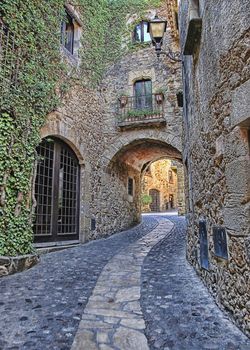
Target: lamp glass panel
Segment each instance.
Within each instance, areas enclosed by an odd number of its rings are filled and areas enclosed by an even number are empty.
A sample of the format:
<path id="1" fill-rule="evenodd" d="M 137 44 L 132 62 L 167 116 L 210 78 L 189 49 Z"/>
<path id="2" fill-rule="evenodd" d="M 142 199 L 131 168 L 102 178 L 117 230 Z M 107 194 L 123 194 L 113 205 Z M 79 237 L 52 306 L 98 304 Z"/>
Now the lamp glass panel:
<path id="1" fill-rule="evenodd" d="M 150 30 L 152 38 L 162 38 L 164 36 L 165 26 L 165 22 L 151 22 L 150 25 Z"/>

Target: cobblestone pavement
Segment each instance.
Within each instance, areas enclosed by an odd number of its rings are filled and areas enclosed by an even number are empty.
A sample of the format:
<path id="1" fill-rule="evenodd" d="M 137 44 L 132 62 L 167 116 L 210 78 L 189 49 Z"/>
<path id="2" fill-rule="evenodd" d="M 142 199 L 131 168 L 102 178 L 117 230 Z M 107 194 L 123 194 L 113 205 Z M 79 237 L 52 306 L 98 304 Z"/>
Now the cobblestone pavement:
<path id="1" fill-rule="evenodd" d="M 92 242 L 88 244 L 42 256 L 41 263 L 28 271 L 0 279 L 0 350 L 52 350 L 96 350 L 135 350 L 204 350 L 250 350 L 250 342 L 223 314 L 217 307 L 189 264 L 185 261 L 185 219 L 174 216 L 165 218 L 161 216 L 146 216 L 141 225 L 108 238 Z"/>
<path id="2" fill-rule="evenodd" d="M 166 217 L 174 222 L 175 226 L 170 235 L 153 247 L 145 259 L 142 270 L 141 280 L 142 284 L 141 293 L 141 304 L 145 322 L 146 322 L 146 334 L 149 344 L 151 350 L 250 350 L 250 341 L 237 327 L 233 325 L 223 313 L 219 310 L 214 301 L 192 268 L 187 262 L 185 256 L 185 222 L 183 218 L 179 218 L 175 216 Z"/>
<path id="3" fill-rule="evenodd" d="M 107 239 L 98 240 L 88 244 L 53 253 L 46 254 L 41 257 L 41 263 L 29 270 L 12 276 L 0 278 L 0 350 L 24 350 L 28 349 L 37 350 L 53 350 L 68 350 L 73 342 L 84 308 L 100 274 L 103 268 L 112 257 L 130 244 L 138 240 L 157 226 L 157 220 L 148 217 L 143 219 L 143 223 L 135 228 L 115 235 Z"/>
<path id="4" fill-rule="evenodd" d="M 141 266 L 145 257 L 153 246 L 169 234 L 174 225 L 169 220 L 159 219 L 159 225 L 146 235 L 113 257 L 103 270 L 100 276 L 86 307 L 74 342 L 71 350 L 113 350 L 149 350 L 147 340 L 144 333 L 145 325 L 139 301 L 140 301 Z"/>

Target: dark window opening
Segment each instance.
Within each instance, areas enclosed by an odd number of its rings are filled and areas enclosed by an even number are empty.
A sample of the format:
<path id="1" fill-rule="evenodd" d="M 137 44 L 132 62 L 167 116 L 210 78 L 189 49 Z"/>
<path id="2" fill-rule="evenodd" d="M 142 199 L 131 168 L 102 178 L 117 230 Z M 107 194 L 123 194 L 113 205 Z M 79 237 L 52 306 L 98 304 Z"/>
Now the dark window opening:
<path id="1" fill-rule="evenodd" d="M 148 22 L 144 21 L 141 22 L 135 26 L 134 32 L 134 36 L 133 38 L 135 42 L 150 42 L 151 40 L 150 34 L 147 32 L 148 26 Z"/>
<path id="2" fill-rule="evenodd" d="M 201 267 L 208 270 L 209 268 L 209 263 L 208 246 L 208 242 L 207 231 L 206 222 L 202 220 L 200 220 L 199 223 L 199 228 L 200 246 L 200 261 Z"/>
<path id="3" fill-rule="evenodd" d="M 152 110 L 152 83 L 150 79 L 148 79 L 144 80 L 136 81 L 134 85 L 135 105 L 135 109 L 145 109 Z"/>
<path id="4" fill-rule="evenodd" d="M 91 221 L 91 229 L 92 231 L 96 229 L 96 220 L 92 218 Z"/>
<path id="5" fill-rule="evenodd" d="M 169 183 L 173 183 L 173 171 L 171 170 L 169 170 L 168 175 L 168 179 Z"/>
<path id="6" fill-rule="evenodd" d="M 183 92 L 179 92 L 176 94 L 178 107 L 183 107 Z"/>
<path id="7" fill-rule="evenodd" d="M 61 29 L 61 42 L 64 47 L 72 54 L 74 53 L 74 24 L 73 19 L 67 12 L 66 17 L 66 19 L 62 22 Z"/>
<path id="8" fill-rule="evenodd" d="M 128 195 L 133 196 L 134 186 L 134 180 L 132 178 L 128 178 Z"/>
<path id="9" fill-rule="evenodd" d="M 37 203 L 35 212 L 34 235 L 36 242 L 51 242 L 61 240 L 65 240 L 78 239 L 79 219 L 79 166 L 77 158 L 71 149 L 65 144 L 59 140 L 52 138 L 48 138 L 43 140 L 37 149 L 38 159 L 37 170 L 37 174 L 35 182 L 35 196 Z"/>

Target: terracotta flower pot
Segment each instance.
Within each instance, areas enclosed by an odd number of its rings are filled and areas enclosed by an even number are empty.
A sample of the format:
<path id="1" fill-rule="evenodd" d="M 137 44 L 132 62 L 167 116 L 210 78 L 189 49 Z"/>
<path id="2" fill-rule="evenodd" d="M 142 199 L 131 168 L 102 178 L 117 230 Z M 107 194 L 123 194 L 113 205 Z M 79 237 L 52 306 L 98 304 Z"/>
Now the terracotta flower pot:
<path id="1" fill-rule="evenodd" d="M 161 91 L 160 93 L 156 93 L 155 96 L 155 97 L 157 104 L 162 104 L 164 99 L 164 95 Z"/>
<path id="2" fill-rule="evenodd" d="M 126 96 L 122 96 L 119 98 L 120 104 L 120 105 L 122 108 L 125 107 L 128 101 L 128 97 Z"/>

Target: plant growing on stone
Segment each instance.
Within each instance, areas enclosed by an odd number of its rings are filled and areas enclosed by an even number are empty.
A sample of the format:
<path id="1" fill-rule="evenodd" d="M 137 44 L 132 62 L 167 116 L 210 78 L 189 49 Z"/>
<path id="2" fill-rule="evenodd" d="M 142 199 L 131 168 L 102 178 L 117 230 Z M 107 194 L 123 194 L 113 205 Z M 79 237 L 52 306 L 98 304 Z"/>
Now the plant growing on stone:
<path id="1" fill-rule="evenodd" d="M 141 201 L 143 205 L 150 205 L 152 202 L 152 196 L 151 196 L 147 194 L 142 194 L 141 197 Z"/>
<path id="2" fill-rule="evenodd" d="M 161 114 L 161 112 L 160 110 L 144 109 L 133 109 L 135 110 L 128 111 L 127 115 L 126 113 L 126 118 L 133 118 L 137 117 L 141 119 L 144 119 L 144 117 L 156 114 Z"/>
<path id="3" fill-rule="evenodd" d="M 161 1 L 153 0 L 99 0 L 95 1 L 81 0 L 72 3 L 81 14 L 84 20 L 84 27 L 82 32 L 81 71 L 75 72 L 73 78 L 68 69 L 62 62 L 60 51 L 60 34 L 61 23 L 65 15 L 64 0 L 31 0 L 27 2 L 22 2 L 18 0 L 0 0 L 0 12 L 1 48 L 4 44 L 4 60 L 5 64 L 0 66 L 0 88 L 1 92 L 0 101 L 0 255 L 11 255 L 26 254 L 32 251 L 33 233 L 32 235 L 33 206 L 34 200 L 32 190 L 32 185 L 35 175 L 34 171 L 36 159 L 35 149 L 40 142 L 40 130 L 45 122 L 46 115 L 57 108 L 61 94 L 66 92 L 68 83 L 74 84 L 74 78 L 91 88 L 96 87 L 101 80 L 103 73 L 109 65 L 114 63 L 124 52 L 121 48 L 122 38 L 124 33 L 127 13 L 142 12 L 146 7 L 159 5 Z"/>

